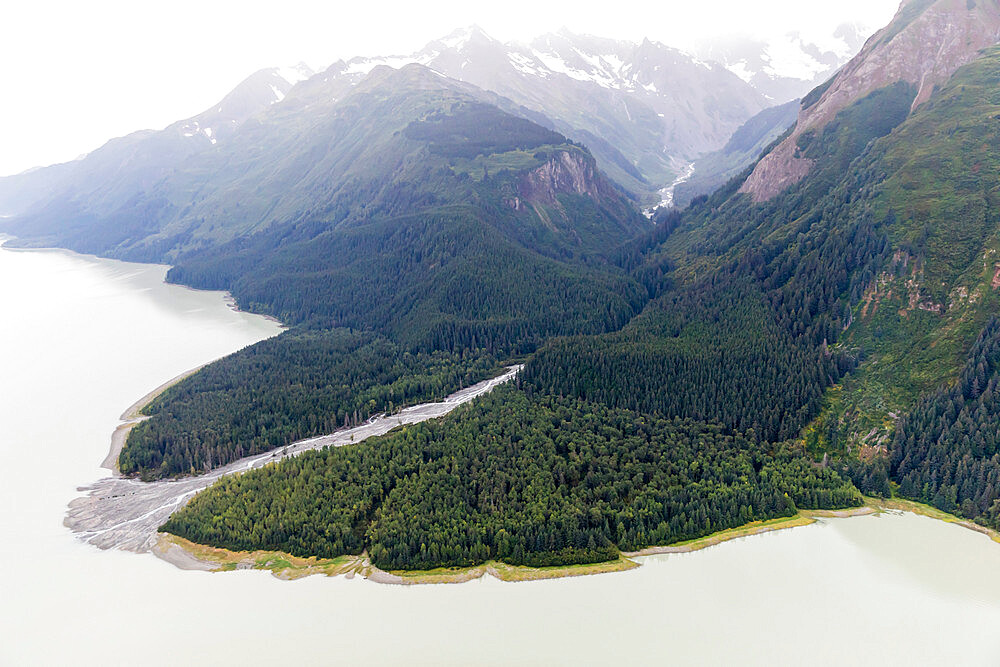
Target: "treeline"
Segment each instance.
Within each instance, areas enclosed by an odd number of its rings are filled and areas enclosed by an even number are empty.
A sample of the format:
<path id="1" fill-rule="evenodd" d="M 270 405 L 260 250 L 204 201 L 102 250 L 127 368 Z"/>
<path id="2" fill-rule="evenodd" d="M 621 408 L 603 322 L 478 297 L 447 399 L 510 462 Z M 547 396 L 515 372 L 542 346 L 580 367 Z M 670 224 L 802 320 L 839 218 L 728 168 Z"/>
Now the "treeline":
<path id="1" fill-rule="evenodd" d="M 165 391 L 142 411 L 151 418 L 133 427 L 118 460 L 123 475 L 139 474 L 146 479 L 204 472 L 246 456 L 271 450 L 303 438 L 328 433 L 342 427 L 358 425 L 372 415 L 439 398 L 499 373 L 498 361 L 486 354 L 411 353 L 375 334 L 336 329 L 331 331 L 290 331 L 223 358 Z"/>
<path id="2" fill-rule="evenodd" d="M 825 390 L 857 364 L 856 353 L 835 346 L 868 288 L 892 254 L 886 231 L 894 219 L 872 208 L 870 191 L 880 177 L 868 163 L 855 160 L 874 138 L 884 135 L 905 118 L 914 94 L 912 87 L 901 85 L 878 91 L 847 110 L 820 133 L 803 140 L 803 150 L 817 162 L 809 179 L 770 201 L 758 204 L 737 193 L 737 181 L 682 213 L 661 213 L 655 230 L 623 247 L 616 259 L 654 299 L 621 333 L 557 340 L 543 347 L 525 367 L 524 380 L 539 390 L 644 412 L 716 422 L 768 442 L 794 438 L 818 414 Z"/>
<path id="3" fill-rule="evenodd" d="M 489 103 L 469 102 L 456 105 L 446 113 L 442 111 L 421 120 L 411 122 L 402 132 L 408 139 L 426 142 L 431 153 L 451 158 L 462 157 L 466 158 L 535 148 L 548 144 L 564 144 L 568 142 L 564 136 L 528 120 L 504 112 Z"/>
<path id="4" fill-rule="evenodd" d="M 285 322 L 319 328 L 345 327 L 376 331 L 409 349 L 457 351 L 480 348 L 496 355 L 529 353 L 549 336 L 610 331 L 624 326 L 643 306 L 646 297 L 641 287 L 614 267 L 553 259 L 515 243 L 483 220 L 482 209 L 454 207 L 349 229 L 334 229 L 303 242 L 289 242 L 281 230 L 263 234 L 198 259 L 181 263 L 168 274 L 171 280 L 200 287 L 230 289 L 244 307 L 274 315 Z"/>
<path id="5" fill-rule="evenodd" d="M 611 406 L 722 423 L 734 430 L 753 431 L 763 440 L 776 441 L 792 438 L 818 413 L 824 391 L 857 363 L 846 351 L 831 351 L 868 284 L 888 257 L 889 246 L 879 226 L 863 217 L 852 219 L 847 205 L 802 222 L 799 233 L 782 242 L 775 242 L 749 250 L 707 278 L 665 292 L 620 333 L 560 340 L 543 347 L 525 368 L 524 379 L 540 390 L 601 402 Z"/>
<path id="6" fill-rule="evenodd" d="M 899 495 L 931 504 L 942 510 L 1000 529 L 1000 321 L 994 316 L 987 325 L 974 346 L 957 383 L 922 398 L 914 410 L 900 422 L 891 449 L 891 475 L 899 483 Z"/>
<path id="7" fill-rule="evenodd" d="M 309 453 L 238 476 L 229 476 L 195 498 L 163 526 L 164 530 L 200 543 L 238 550 L 275 549 L 305 556 L 333 557 L 367 550 L 374 564 L 384 569 L 416 569 L 471 565 L 492 559 L 532 566 L 595 562 L 616 558 L 619 551 L 675 543 L 758 520 L 793 515 L 797 509 L 858 506 L 863 498 L 834 472 L 813 465 L 784 447 L 759 444 L 717 426 L 687 420 L 659 418 L 582 401 L 521 391 L 509 385 L 455 412 L 449 419 L 419 424 L 358 445 Z"/>

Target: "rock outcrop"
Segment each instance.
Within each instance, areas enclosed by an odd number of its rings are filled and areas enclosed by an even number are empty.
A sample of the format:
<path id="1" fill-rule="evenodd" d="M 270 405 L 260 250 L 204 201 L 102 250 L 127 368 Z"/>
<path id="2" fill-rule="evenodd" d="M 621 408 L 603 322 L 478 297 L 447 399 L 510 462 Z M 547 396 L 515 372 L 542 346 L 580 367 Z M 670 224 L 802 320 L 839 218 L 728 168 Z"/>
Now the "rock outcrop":
<path id="1" fill-rule="evenodd" d="M 542 165 L 528 172 L 521 178 L 518 189 L 520 198 L 527 201 L 549 205 L 558 205 L 557 194 L 575 194 L 588 196 L 598 201 L 611 194 L 607 185 L 599 176 L 594 159 L 579 150 L 559 151 Z"/>
<path id="2" fill-rule="evenodd" d="M 904 0 L 892 22 L 868 40 L 861 52 L 835 76 L 817 100 L 805 98 L 796 126 L 791 135 L 761 160 L 740 191 L 751 194 L 755 201 L 766 201 L 802 180 L 810 171 L 812 161 L 797 155 L 797 141 L 806 131 L 819 131 L 841 111 L 872 92 L 901 81 L 913 84 L 918 91 L 913 104 L 914 109 L 928 100 L 935 87 L 944 83 L 961 67 L 976 59 L 981 50 L 1000 42 L 1000 0 Z"/>

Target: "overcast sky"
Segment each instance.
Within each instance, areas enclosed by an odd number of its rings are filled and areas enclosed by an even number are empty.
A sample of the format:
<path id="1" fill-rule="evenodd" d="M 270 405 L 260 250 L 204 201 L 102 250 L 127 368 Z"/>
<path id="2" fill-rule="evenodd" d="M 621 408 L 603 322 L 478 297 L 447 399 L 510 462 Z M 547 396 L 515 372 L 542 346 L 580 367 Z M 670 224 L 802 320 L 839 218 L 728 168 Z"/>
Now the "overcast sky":
<path id="1" fill-rule="evenodd" d="M 850 21 L 877 28 L 889 21 L 899 0 L 662 0 L 658 2 L 499 0 L 487 3 L 464 0 L 389 2 L 366 0 L 313 2 L 301 1 L 94 0 L 63 2 L 28 0 L 6 3 L 0 31 L 0 175 L 16 173 L 30 167 L 68 160 L 96 148 L 109 138 L 145 128 L 157 129 L 206 109 L 255 69 L 304 61 L 315 67 L 353 56 L 411 52 L 459 27 L 475 23 L 499 40 L 523 40 L 567 26 L 571 31 L 639 41 L 644 37 L 681 47 L 714 35 L 741 32 L 764 36 L 798 30 L 818 38 L 827 37 L 838 24 Z"/>

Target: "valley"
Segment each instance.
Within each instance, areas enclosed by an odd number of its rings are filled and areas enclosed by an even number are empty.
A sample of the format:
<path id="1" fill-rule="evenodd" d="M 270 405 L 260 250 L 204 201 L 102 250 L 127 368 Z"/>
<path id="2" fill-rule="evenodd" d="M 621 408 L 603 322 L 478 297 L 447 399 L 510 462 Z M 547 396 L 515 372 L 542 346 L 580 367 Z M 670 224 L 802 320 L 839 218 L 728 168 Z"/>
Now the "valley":
<path id="1" fill-rule="evenodd" d="M 652 217 L 658 209 L 671 209 L 674 205 L 674 200 L 676 189 L 691 179 L 695 172 L 696 168 L 695 163 L 688 163 L 681 171 L 680 175 L 669 185 L 659 191 L 660 200 L 658 204 L 643 211 L 646 216 Z"/>
<path id="2" fill-rule="evenodd" d="M 722 608 L 740 622 L 821 619 L 851 633 L 869 657 L 903 655 L 878 624 L 909 602 L 905 648 L 917 659 L 948 652 L 927 623 L 960 618 L 962 646 L 979 664 L 996 643 L 970 633 L 1000 608 L 994 568 L 1000 551 L 1000 128 L 1000 0 L 903 0 L 890 21 L 866 39 L 848 24 L 814 44 L 797 31 L 759 42 L 732 35 L 687 52 L 653 40 L 614 40 L 561 30 L 525 42 L 496 40 L 476 25 L 461 29 L 408 55 L 344 58 L 327 68 L 261 69 L 207 111 L 164 128 L 120 137 L 78 160 L 0 179 L 1 272 L 11 267 L 9 346 L 0 348 L 13 369 L 44 363 L 48 352 L 26 353 L 38 322 L 58 321 L 27 297 L 34 285 L 73 317 L 34 333 L 60 360 L 120 347 L 138 360 L 134 396 L 172 377 L 123 415 L 104 463 L 115 475 L 88 471 L 63 520 L 76 547 L 94 558 L 152 553 L 182 569 L 240 574 L 191 573 L 192 580 L 267 583 L 296 591 L 380 583 L 465 583 L 454 593 L 412 593 L 412 601 L 452 595 L 479 608 L 481 591 L 508 583 L 577 595 L 647 582 L 664 619 L 679 623 L 674 606 L 713 628 Z M 77 387 L 74 398 L 52 400 L 52 429 L 81 418 L 90 394 Z M 58 466 L 70 445 L 41 439 L 39 471 Z M 707 582 L 729 577 L 755 597 L 738 600 Z M 267 570 L 281 579 L 341 575 L 288 586 L 243 570 Z M 116 386 L 88 371 L 96 403 Z M 681 570 L 705 577 L 680 587 L 674 577 Z M 521 613 L 534 595 L 515 593 Z"/>

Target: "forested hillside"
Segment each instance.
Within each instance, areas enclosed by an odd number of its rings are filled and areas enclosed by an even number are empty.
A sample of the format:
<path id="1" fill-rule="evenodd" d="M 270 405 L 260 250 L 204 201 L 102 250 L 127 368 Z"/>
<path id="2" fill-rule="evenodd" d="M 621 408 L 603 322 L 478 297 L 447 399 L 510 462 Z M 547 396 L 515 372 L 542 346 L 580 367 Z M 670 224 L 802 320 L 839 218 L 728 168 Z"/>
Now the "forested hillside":
<path id="1" fill-rule="evenodd" d="M 823 332 L 808 342 L 861 365 L 839 380 L 830 374 L 825 395 L 801 414 L 805 445 L 814 456 L 831 455 L 866 492 L 888 494 L 887 472 L 898 485 L 900 494 L 993 525 L 995 484 L 989 444 L 965 442 L 990 429 L 989 408 L 972 406 L 979 396 L 953 387 L 970 353 L 977 360 L 979 392 L 989 384 L 992 367 L 973 350 L 977 338 L 1000 307 L 997 253 L 1000 249 L 1000 219 L 997 215 L 1000 165 L 996 159 L 1000 49 L 991 49 L 963 68 L 911 114 L 909 108 L 916 89 L 900 82 L 876 91 L 843 111 L 819 133 L 804 133 L 798 142 L 802 155 L 814 161 L 809 176 L 768 201 L 756 203 L 737 192 L 739 180 L 678 216 L 668 217 L 644 247 L 634 243 L 625 257 L 646 263 L 635 273 L 656 289 L 668 289 L 668 298 L 718 282 L 736 266 L 753 266 L 775 314 L 799 332 Z M 597 380 L 580 378 L 590 363 L 554 372 L 545 365 L 526 368 L 548 387 L 628 401 L 637 363 L 627 364 L 628 354 L 611 354 L 605 338 L 581 340 L 579 350 L 600 349 L 597 355 L 555 345 L 539 354 L 536 361 L 591 357 L 610 370 Z M 654 400 L 683 415 L 699 407 L 659 395 Z M 649 350 L 678 347 L 685 338 L 670 331 Z M 688 366 L 674 361 L 665 375 L 675 387 Z M 715 318 L 726 332 L 748 329 L 739 319 Z M 724 420 L 741 402 L 730 398 L 719 408 Z M 766 366 L 733 377 L 767 378 Z M 778 391 L 768 405 L 794 402 Z M 773 359 L 782 345 L 767 348 Z M 915 414 L 904 418 L 923 395 Z M 780 292 L 767 289 L 785 283 Z"/>
<path id="2" fill-rule="evenodd" d="M 495 353 L 531 351 L 545 336 L 613 330 L 626 324 L 642 307 L 644 291 L 622 271 L 600 260 L 555 259 L 525 247 L 490 225 L 490 212 L 467 206 L 450 206 L 419 214 L 406 215 L 354 228 L 330 230 L 298 241 L 288 229 L 265 233 L 182 263 L 170 271 L 168 279 L 209 289 L 228 288 L 247 308 L 272 314 L 285 322 L 319 328 L 344 326 L 380 331 L 403 344 L 426 349 L 457 350 L 483 348 Z"/>
<path id="3" fill-rule="evenodd" d="M 650 416 L 571 399 L 520 391 L 508 385 L 444 420 L 420 424 L 358 445 L 309 453 L 244 475 L 226 477 L 173 516 L 163 529 L 197 542 L 239 550 L 276 549 L 294 554 L 330 557 L 367 550 L 374 564 L 385 569 L 417 569 L 471 565 L 493 559 L 534 566 L 595 562 L 617 558 L 618 552 L 690 539 L 752 521 L 792 515 L 799 508 L 847 507 L 862 504 L 861 495 L 833 472 L 816 466 L 782 446 L 759 444 L 712 424 Z"/>
<path id="4" fill-rule="evenodd" d="M 803 149 L 825 162 L 812 177 L 791 192 L 763 205 L 754 205 L 745 197 L 724 189 L 673 219 L 667 219 L 643 241 L 631 245 L 621 261 L 638 265 L 634 272 L 654 294 L 663 291 L 622 333 L 557 341 L 543 348 L 525 368 L 525 379 L 540 389 L 599 401 L 613 406 L 721 422 L 736 430 L 753 429 L 757 436 L 770 441 L 794 438 L 819 412 L 825 392 L 859 361 L 858 353 L 836 345 L 870 283 L 891 254 L 882 221 L 875 218 L 856 194 L 864 190 L 870 174 L 846 169 L 871 140 L 885 134 L 904 118 L 914 90 L 903 86 L 872 94 L 851 108 Z M 846 171 L 850 175 L 837 184 L 835 178 Z"/>
<path id="5" fill-rule="evenodd" d="M 312 147 L 281 148 L 295 125 L 251 126 L 234 136 L 213 160 L 226 162 L 201 185 L 199 199 L 180 213 L 168 205 L 155 233 L 123 231 L 110 219 L 108 228 L 133 237 L 116 251 L 177 255 L 167 279 L 200 288 L 230 290 L 243 308 L 274 315 L 294 327 L 293 331 L 210 366 L 176 386 L 148 410 L 153 418 L 134 429 L 120 459 L 121 471 L 149 478 L 198 472 L 343 425 L 345 414 L 357 419 L 414 401 L 431 400 L 481 378 L 501 358 L 530 353 L 551 336 L 606 332 L 621 328 L 643 308 L 647 291 L 610 259 L 617 244 L 650 227 L 626 196 L 603 177 L 588 151 L 550 130 L 479 101 L 462 87 L 419 67 L 378 72 L 334 108 L 333 117 L 316 119 L 308 138 Z M 284 184 L 290 189 L 272 202 L 264 225 L 249 223 L 250 232 L 225 241 L 235 230 L 234 209 L 259 217 L 261 193 Z M 192 167 L 158 186 L 173 198 L 204 175 Z M 282 156 L 277 167 L 260 159 L 264 149 Z M 285 219 L 278 217 L 294 196 L 297 211 Z M 155 192 L 133 205 L 141 208 L 158 200 Z M 99 222 L 90 242 L 102 242 Z"/>
<path id="6" fill-rule="evenodd" d="M 499 373 L 498 365 L 494 358 L 482 354 L 410 353 L 387 340 L 372 334 L 337 329 L 329 331 L 290 331 L 219 360 L 160 395 L 141 411 L 151 418 L 132 428 L 118 461 L 121 472 L 150 478 L 201 472 L 308 437 L 329 433 L 343 427 L 358 425 L 374 414 L 394 411 L 412 404 L 435 400 Z"/>
<path id="7" fill-rule="evenodd" d="M 766 501 L 771 488 L 803 507 L 859 503 L 856 489 L 831 472 L 839 469 L 866 493 L 888 495 L 890 474 L 903 494 L 990 524 L 996 523 L 996 445 L 991 438 L 995 324 L 984 333 L 958 386 L 930 392 L 896 431 L 895 418 L 912 408 L 918 396 L 957 376 L 976 337 L 997 305 L 996 161 L 994 157 L 1000 53 L 996 48 L 958 71 L 951 80 L 915 107 L 921 89 L 903 77 L 834 106 L 827 98 L 847 85 L 834 81 L 806 97 L 803 108 L 838 108 L 837 114 L 794 134 L 793 177 L 782 187 L 756 179 L 772 196 L 742 191 L 752 169 L 683 212 L 660 213 L 657 228 L 604 253 L 638 287 L 642 312 L 626 324 L 549 340 L 528 360 L 521 379 L 523 395 L 511 389 L 447 420 L 355 448 L 325 453 L 225 482 L 173 519 L 166 528 L 195 540 L 241 549 L 264 547 L 328 555 L 366 550 L 384 568 L 471 564 L 491 558 L 529 564 L 587 561 L 646 544 L 673 542 L 747 520 L 789 512 L 791 505 Z M 376 455 L 384 457 L 378 478 L 389 480 L 370 487 L 367 515 L 327 502 L 321 507 L 293 485 L 328 475 L 342 480 Z M 606 476 L 578 486 L 545 450 L 592 441 L 586 426 L 616 442 Z M 542 470 L 534 486 L 542 505 L 543 527 L 516 516 L 532 506 L 513 482 L 497 494 L 487 480 L 503 480 L 508 458 L 528 470 Z M 895 45 L 932 19 L 902 13 L 877 44 Z M 729 462 L 756 460 L 742 476 L 749 494 L 727 511 Z M 708 496 L 693 478 L 656 474 L 691 469 L 711 471 Z M 644 450 L 623 425 L 636 420 L 652 425 Z M 603 471 L 601 448 L 583 448 L 585 472 Z M 820 495 L 787 486 L 789 479 L 822 481 Z M 394 454 L 403 445 L 440 447 L 435 455 Z M 641 519 L 648 492 L 664 512 Z M 716 450 L 726 462 L 721 468 L 701 468 Z M 504 447 L 495 463 L 489 457 L 499 436 Z M 636 451 L 651 468 L 626 464 Z M 693 504 L 674 502 L 674 488 Z M 591 502 L 614 512 L 593 514 Z M 856 63 L 843 77 L 866 71 Z M 440 468 L 425 467 L 440 455 Z"/>
<path id="8" fill-rule="evenodd" d="M 891 447 L 891 473 L 899 482 L 899 494 L 936 506 L 945 511 L 959 514 L 994 528 L 1000 528 L 1000 320 L 994 317 L 977 341 L 957 383 L 924 396 L 913 411 L 901 421 Z"/>

